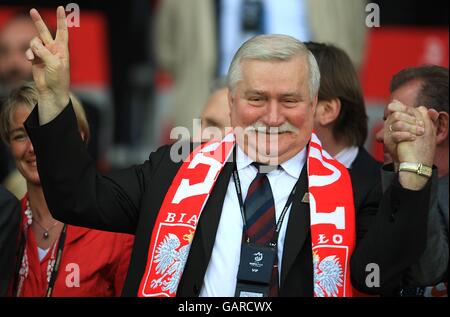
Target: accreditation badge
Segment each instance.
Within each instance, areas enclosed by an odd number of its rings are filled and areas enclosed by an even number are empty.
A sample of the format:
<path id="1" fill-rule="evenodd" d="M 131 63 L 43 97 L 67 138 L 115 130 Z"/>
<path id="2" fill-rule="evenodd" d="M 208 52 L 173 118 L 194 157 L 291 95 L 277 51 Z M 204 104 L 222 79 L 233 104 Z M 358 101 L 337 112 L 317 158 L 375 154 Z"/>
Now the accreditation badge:
<path id="1" fill-rule="evenodd" d="M 235 296 L 238 297 L 267 297 L 269 293 L 271 277 L 272 277 L 272 272 L 275 261 L 277 249 L 276 247 L 267 246 L 250 243 L 243 243 L 241 249 L 241 256 L 237 279 L 237 284 Z"/>

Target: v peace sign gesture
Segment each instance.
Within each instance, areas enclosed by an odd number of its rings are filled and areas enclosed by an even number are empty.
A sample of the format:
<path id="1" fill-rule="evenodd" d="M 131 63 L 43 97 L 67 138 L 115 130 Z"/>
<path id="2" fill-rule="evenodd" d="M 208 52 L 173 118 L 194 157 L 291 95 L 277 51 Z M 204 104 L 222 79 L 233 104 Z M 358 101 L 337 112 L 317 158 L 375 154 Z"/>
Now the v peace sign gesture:
<path id="1" fill-rule="evenodd" d="M 32 70 L 33 76 L 39 95 L 39 114 L 40 124 L 42 125 L 50 121 L 59 114 L 68 103 L 69 99 L 70 73 L 68 43 L 68 32 L 65 12 L 63 6 L 57 7 L 57 32 L 54 40 L 45 23 L 36 9 L 30 9 L 30 15 L 35 25 L 39 35 L 30 41 L 30 48 L 26 53 L 27 58 L 32 62 Z"/>

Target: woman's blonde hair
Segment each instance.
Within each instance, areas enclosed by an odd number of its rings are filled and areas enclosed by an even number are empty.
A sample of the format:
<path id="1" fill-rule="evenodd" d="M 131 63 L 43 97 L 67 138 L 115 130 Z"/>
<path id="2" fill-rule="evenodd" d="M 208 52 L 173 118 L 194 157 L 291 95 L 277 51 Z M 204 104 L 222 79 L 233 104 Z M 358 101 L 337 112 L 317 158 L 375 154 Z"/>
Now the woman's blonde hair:
<path id="1" fill-rule="evenodd" d="M 0 136 L 6 144 L 10 144 L 10 133 L 13 116 L 18 107 L 23 106 L 27 107 L 31 111 L 38 102 L 38 93 L 34 83 L 29 82 L 14 90 L 10 94 L 3 105 L 3 109 L 0 114 Z M 83 140 L 86 145 L 88 143 L 90 136 L 90 131 L 88 122 L 86 116 L 86 114 L 80 101 L 70 92 L 70 97 L 77 120 L 79 130 L 83 135 Z"/>

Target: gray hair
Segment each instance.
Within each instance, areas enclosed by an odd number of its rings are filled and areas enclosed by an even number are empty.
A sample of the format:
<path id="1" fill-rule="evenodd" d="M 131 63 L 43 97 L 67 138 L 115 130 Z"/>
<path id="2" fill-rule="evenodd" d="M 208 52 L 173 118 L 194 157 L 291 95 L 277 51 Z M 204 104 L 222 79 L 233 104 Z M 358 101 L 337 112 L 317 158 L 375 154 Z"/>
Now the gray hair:
<path id="1" fill-rule="evenodd" d="M 275 35 L 258 35 L 246 41 L 239 49 L 236 53 L 231 63 L 228 73 L 228 88 L 233 91 L 238 81 L 242 79 L 241 68 L 241 62 L 246 59 L 266 61 L 287 61 L 297 55 L 304 56 L 307 58 L 309 74 L 309 90 L 311 98 L 317 96 L 320 84 L 320 71 L 316 60 L 314 56 L 302 42 L 290 36 L 277 34 Z"/>

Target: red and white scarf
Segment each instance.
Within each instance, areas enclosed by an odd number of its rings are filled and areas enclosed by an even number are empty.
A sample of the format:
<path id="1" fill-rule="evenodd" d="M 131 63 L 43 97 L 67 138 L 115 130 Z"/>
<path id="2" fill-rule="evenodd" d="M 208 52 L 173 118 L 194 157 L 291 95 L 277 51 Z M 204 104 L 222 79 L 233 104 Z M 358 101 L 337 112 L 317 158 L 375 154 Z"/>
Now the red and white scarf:
<path id="1" fill-rule="evenodd" d="M 200 216 L 219 174 L 232 152 L 235 145 L 235 136 L 231 132 L 221 141 L 211 141 L 196 148 L 183 163 L 176 175 L 164 199 L 153 229 L 145 271 L 141 281 L 138 293 L 138 297 L 174 297 L 185 266 Z M 307 162 L 309 189 L 309 198 L 311 218 L 311 231 L 314 273 L 314 296 L 320 297 L 325 296 L 352 296 L 350 277 L 350 259 L 355 243 L 355 215 L 351 182 L 349 174 L 346 168 L 323 151 L 317 136 L 313 133 L 309 145 Z"/>

